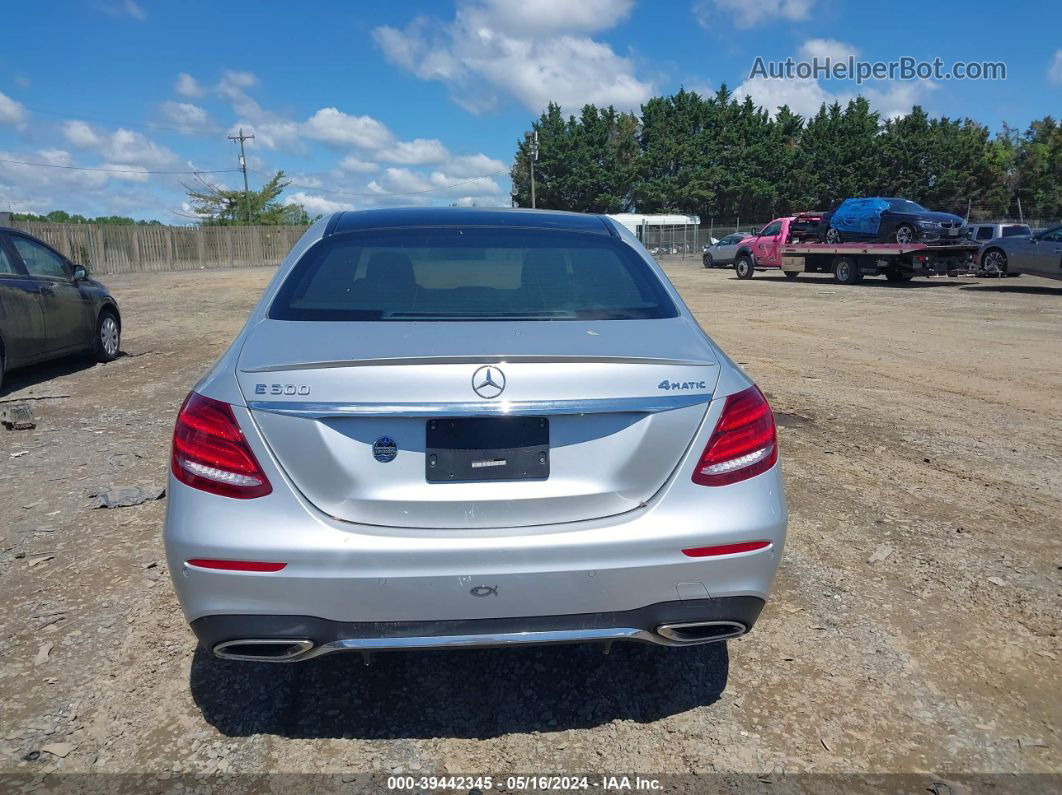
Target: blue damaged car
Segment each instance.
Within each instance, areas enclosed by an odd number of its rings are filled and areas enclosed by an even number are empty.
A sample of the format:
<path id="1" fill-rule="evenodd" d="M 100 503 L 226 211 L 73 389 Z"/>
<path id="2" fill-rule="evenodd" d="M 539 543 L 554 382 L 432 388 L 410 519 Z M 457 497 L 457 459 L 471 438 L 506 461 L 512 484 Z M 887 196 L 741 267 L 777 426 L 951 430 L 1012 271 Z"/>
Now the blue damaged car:
<path id="1" fill-rule="evenodd" d="M 832 210 L 824 214 L 819 227 L 820 240 L 829 243 L 868 241 L 904 244 L 957 242 L 963 237 L 964 219 L 949 213 L 931 211 L 906 198 L 847 198 Z"/>

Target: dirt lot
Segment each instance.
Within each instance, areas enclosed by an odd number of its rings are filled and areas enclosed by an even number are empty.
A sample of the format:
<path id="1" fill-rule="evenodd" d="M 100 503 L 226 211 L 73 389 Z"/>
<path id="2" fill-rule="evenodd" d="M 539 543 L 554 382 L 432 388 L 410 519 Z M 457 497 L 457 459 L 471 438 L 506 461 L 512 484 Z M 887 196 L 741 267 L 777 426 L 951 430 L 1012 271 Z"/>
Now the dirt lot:
<path id="1" fill-rule="evenodd" d="M 789 283 L 777 274 L 739 283 L 730 271 L 705 271 L 689 260 L 668 263 L 669 273 L 706 329 L 762 386 L 778 413 L 791 514 L 790 537 L 775 592 L 753 634 L 729 644 L 675 650 L 619 645 L 608 658 L 592 647 L 390 654 L 366 669 L 358 656 L 338 656 L 296 666 L 221 663 L 198 651 L 170 587 L 159 536 L 165 500 L 112 510 L 95 509 L 90 495 L 104 488 L 164 486 L 169 437 L 176 409 L 191 385 L 231 339 L 271 273 L 266 270 L 140 275 L 107 279 L 124 309 L 126 356 L 106 367 L 75 361 L 13 374 L 10 396 L 35 396 L 36 430 L 0 432 L 0 619 L 4 648 L 0 673 L 0 771 L 267 771 L 451 773 L 522 772 L 899 771 L 924 773 L 1062 771 L 1062 599 L 1062 284 L 1031 278 L 921 280 L 895 287 L 875 278 L 851 288 L 814 275 Z"/>

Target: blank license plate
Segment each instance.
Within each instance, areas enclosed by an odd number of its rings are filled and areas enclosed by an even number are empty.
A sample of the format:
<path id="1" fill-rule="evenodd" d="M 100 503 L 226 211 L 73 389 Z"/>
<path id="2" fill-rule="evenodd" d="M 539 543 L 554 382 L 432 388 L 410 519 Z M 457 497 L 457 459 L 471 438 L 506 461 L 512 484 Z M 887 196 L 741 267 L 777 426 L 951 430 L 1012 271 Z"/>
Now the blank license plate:
<path id="1" fill-rule="evenodd" d="M 546 417 L 475 418 L 433 419 L 426 422 L 426 478 L 428 482 L 458 482 L 549 478 L 549 423 Z"/>

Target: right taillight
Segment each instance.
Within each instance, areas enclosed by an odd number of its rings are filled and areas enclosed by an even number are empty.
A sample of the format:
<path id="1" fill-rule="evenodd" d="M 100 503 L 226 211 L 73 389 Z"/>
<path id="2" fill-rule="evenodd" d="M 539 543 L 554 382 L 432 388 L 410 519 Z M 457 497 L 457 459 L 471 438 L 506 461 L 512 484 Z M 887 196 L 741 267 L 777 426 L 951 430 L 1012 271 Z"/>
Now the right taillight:
<path id="1" fill-rule="evenodd" d="M 222 496 L 245 499 L 268 495 L 272 491 L 270 483 L 248 444 L 228 404 L 192 392 L 188 395 L 179 413 L 174 431 L 171 467 L 174 475 L 181 482 L 198 489 Z"/>
<path id="2" fill-rule="evenodd" d="M 752 386 L 745 390 L 727 397 L 719 421 L 694 470 L 692 479 L 694 483 L 707 486 L 719 486 L 734 483 L 765 472 L 776 463 L 778 456 L 776 430 L 772 411 L 758 387 Z"/>

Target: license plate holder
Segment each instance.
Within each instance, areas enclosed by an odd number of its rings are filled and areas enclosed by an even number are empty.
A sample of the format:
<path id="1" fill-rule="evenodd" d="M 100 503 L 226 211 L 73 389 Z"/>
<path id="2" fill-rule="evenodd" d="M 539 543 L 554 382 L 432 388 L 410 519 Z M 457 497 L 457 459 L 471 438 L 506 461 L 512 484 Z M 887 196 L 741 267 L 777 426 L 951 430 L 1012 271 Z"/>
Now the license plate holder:
<path id="1" fill-rule="evenodd" d="M 428 483 L 540 479 L 548 479 L 550 470 L 548 417 L 491 417 L 431 419 L 426 422 L 425 472 Z"/>

